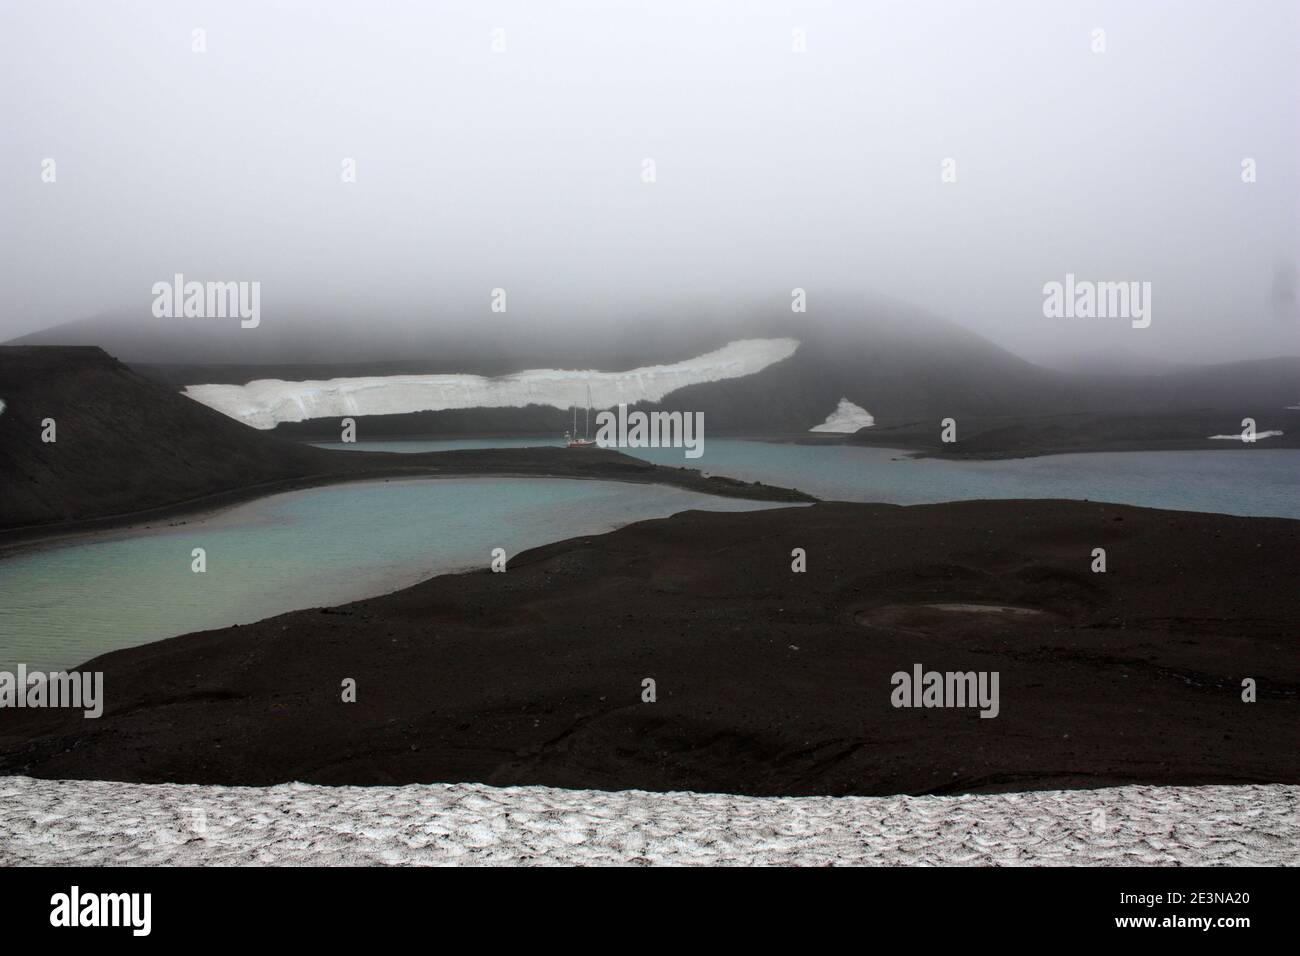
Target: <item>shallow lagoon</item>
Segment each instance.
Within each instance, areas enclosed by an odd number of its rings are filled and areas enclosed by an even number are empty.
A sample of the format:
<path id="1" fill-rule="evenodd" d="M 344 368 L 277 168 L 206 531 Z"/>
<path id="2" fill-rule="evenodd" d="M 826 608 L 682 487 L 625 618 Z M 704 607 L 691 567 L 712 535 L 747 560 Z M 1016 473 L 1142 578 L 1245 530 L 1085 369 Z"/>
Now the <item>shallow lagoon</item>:
<path id="1" fill-rule="evenodd" d="M 746 511 L 775 505 L 710 496 L 656 485 L 557 479 L 469 478 L 361 482 L 268 496 L 178 525 L 18 552 L 0 559 L 0 669 L 12 669 L 20 660 L 33 669 L 69 668 L 106 651 L 190 632 L 250 622 L 295 609 L 333 605 L 397 590 L 439 573 L 488 566 L 493 548 L 504 548 L 508 556 L 563 538 L 606 531 L 636 521 L 698 508 L 720 511 Z M 191 571 L 192 549 L 205 548 L 207 571 Z"/>

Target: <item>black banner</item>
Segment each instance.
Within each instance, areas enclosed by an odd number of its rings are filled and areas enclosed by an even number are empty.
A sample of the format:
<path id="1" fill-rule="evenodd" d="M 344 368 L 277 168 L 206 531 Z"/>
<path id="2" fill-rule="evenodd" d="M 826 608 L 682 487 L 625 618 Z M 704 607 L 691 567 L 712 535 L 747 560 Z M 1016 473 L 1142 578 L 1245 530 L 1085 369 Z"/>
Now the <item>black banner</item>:
<path id="1" fill-rule="evenodd" d="M 1295 926 L 1289 909 L 1292 873 L 1284 869 L 1100 868 L 733 870 L 683 869 L 675 872 L 494 869 L 129 869 L 11 869 L 0 872 L 6 938 L 77 935 L 80 941 L 147 942 L 375 942 L 378 935 L 484 931 L 495 945 L 514 936 L 534 944 L 541 937 L 577 942 L 612 938 L 700 942 L 714 935 L 733 944 L 751 937 L 760 942 L 774 932 L 823 933 L 837 926 L 886 939 L 901 932 L 929 943 L 951 940 L 982 946 L 989 942 L 1131 938 L 1140 944 L 1200 938 L 1229 945 Z"/>

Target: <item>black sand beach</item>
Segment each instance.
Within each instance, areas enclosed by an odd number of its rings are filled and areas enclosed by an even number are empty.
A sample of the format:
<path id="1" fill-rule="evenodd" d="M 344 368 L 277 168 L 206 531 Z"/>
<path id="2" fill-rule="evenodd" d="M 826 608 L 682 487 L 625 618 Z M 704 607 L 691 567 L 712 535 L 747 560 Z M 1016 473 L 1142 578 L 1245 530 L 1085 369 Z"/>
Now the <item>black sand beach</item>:
<path id="1" fill-rule="evenodd" d="M 187 636 L 108 654 L 82 667 L 104 672 L 106 711 L 98 721 L 65 712 L 10 710 L 0 720 L 0 773 L 50 777 L 263 785 L 296 780 L 337 785 L 469 781 L 608 789 L 693 790 L 769 795 L 987 792 L 1121 784 L 1300 783 L 1300 523 L 1061 501 L 997 501 L 910 507 L 829 503 L 745 514 L 691 512 L 513 555 L 508 572 L 441 576 L 385 597 Z M 998 671 L 999 715 L 985 720 L 976 709 L 891 707 L 891 675 L 917 665 L 940 671 Z M 1089 570 L 1096 546 L 1107 549 L 1107 573 Z M 807 550 L 807 573 L 791 572 L 793 548 Z M 346 678 L 356 680 L 356 703 L 340 700 Z M 1246 677 L 1257 682 L 1257 701 L 1241 700 Z M 656 702 L 642 701 L 644 678 L 656 681 Z"/>

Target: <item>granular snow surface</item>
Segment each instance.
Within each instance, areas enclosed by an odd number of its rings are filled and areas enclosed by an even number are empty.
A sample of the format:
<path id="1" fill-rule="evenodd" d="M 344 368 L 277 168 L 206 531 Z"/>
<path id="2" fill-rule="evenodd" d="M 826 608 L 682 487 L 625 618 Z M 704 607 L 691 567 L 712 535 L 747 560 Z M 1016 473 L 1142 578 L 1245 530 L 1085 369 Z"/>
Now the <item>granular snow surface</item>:
<path id="1" fill-rule="evenodd" d="M 0 778 L 0 865 L 210 864 L 259 865 L 633 864 L 960 865 L 1294 865 L 1300 858 L 1300 786 L 1127 787 L 1095 790 L 952 796 L 754 798 L 717 794 L 577 791 L 538 787 L 497 788 L 478 784 L 342 787 L 293 784 L 261 788 Z"/>

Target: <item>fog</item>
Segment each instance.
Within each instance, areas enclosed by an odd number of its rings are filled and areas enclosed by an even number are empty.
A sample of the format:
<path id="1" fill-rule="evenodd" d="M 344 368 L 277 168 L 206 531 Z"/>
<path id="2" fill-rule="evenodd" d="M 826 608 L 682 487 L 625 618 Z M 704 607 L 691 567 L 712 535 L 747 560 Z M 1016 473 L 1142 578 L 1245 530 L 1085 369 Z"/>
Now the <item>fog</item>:
<path id="1" fill-rule="evenodd" d="M 1295 2 L 868 2 L 422 3 L 12 2 L 0 6 L 0 291 L 0 341 L 111 309 L 149 314 L 152 284 L 173 277 L 261 282 L 263 330 L 283 314 L 344 316 L 355 327 L 501 322 L 501 328 L 643 321 L 657 312 L 788 310 L 792 288 L 806 289 L 810 320 L 822 305 L 864 294 L 950 318 L 1029 360 L 1059 364 L 1096 351 L 1167 363 L 1300 354 L 1296 293 L 1300 204 L 1300 19 Z M 1070 274 L 1090 280 L 1151 282 L 1151 324 L 1043 316 L 1043 285 Z M 488 311 L 493 288 L 508 290 L 508 321 Z M 1243 160 L 1253 160 L 1255 182 L 1243 182 Z"/>

